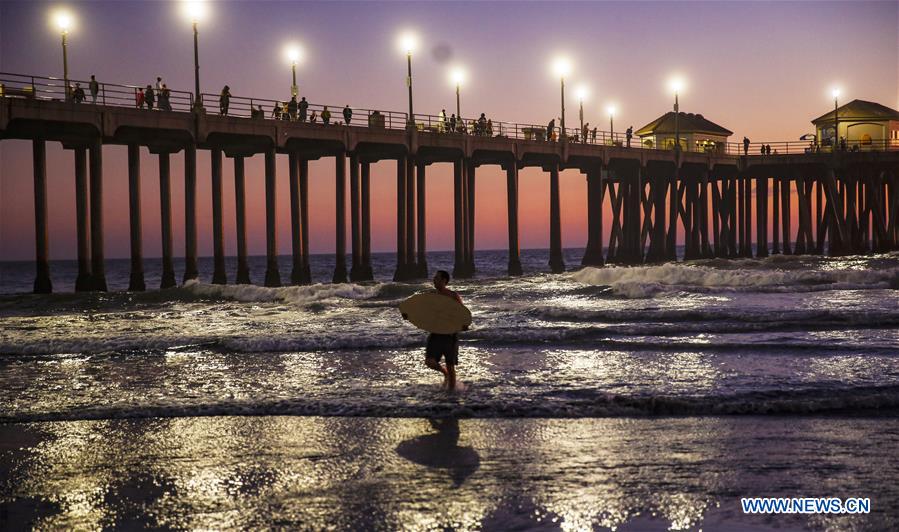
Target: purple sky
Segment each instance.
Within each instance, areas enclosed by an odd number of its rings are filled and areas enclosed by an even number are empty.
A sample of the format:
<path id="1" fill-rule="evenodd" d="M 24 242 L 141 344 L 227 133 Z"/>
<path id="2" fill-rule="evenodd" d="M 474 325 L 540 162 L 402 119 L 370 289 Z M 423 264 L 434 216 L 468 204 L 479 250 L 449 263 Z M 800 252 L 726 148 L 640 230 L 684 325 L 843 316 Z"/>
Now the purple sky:
<path id="1" fill-rule="evenodd" d="M 747 134 L 753 141 L 793 140 L 813 129 L 808 121 L 830 109 L 830 87 L 840 85 L 845 99 L 861 98 L 899 108 L 899 2 L 688 2 L 472 3 L 210 2 L 211 16 L 200 26 L 201 82 L 203 92 L 215 92 L 228 83 L 233 94 L 271 98 L 288 98 L 291 71 L 282 54 L 285 42 L 299 41 L 307 55 L 297 74 L 301 93 L 317 103 L 397 110 L 405 110 L 404 59 L 396 45 L 396 36 L 405 27 L 417 31 L 421 48 L 413 58 L 416 113 L 454 109 L 454 90 L 448 80 L 448 66 L 459 63 L 467 68 L 469 78 L 462 90 L 463 115 L 485 112 L 496 120 L 544 123 L 558 114 L 558 80 L 550 74 L 550 60 L 563 51 L 575 64 L 569 87 L 585 81 L 593 92 L 585 108 L 586 120 L 607 130 L 606 105 L 617 103 L 616 129 L 640 127 L 671 108 L 666 81 L 676 72 L 688 81 L 681 97 L 681 110 L 700 113 L 734 132 L 734 141 Z M 176 2 L 69 2 L 78 22 L 70 35 L 70 77 L 132 84 L 152 82 L 160 74 L 172 89 L 193 90 L 191 25 L 183 20 Z M 48 21 L 51 2 L 0 2 L 0 71 L 62 76 L 59 35 Z M 20 140 L 0 142 L 0 259 L 33 258 L 33 213 L 30 145 Z M 51 259 L 75 257 L 73 155 L 52 144 L 48 148 Z M 105 213 L 107 257 L 128 256 L 126 153 L 123 147 L 104 148 L 106 193 Z M 481 249 L 506 247 L 504 176 L 497 167 L 478 170 L 476 245 Z M 334 243 L 333 159 L 312 163 L 311 236 L 313 253 L 330 251 Z M 521 171 L 522 247 L 548 247 L 548 185 L 539 169 Z M 435 165 L 428 173 L 428 248 L 452 249 L 452 237 L 451 173 L 450 165 Z M 395 249 L 395 188 L 393 163 L 384 162 L 373 168 L 373 249 Z M 585 181 L 576 171 L 565 171 L 562 176 L 563 244 L 582 247 L 586 238 Z M 158 183 L 155 160 L 143 150 L 142 182 L 145 257 L 159 255 Z M 261 155 L 247 165 L 250 253 L 265 253 Z M 211 254 L 208 154 L 199 152 L 200 255 Z M 286 157 L 278 157 L 280 251 L 290 252 Z M 175 251 L 183 250 L 183 199 L 182 158 L 173 156 Z M 230 161 L 225 161 L 226 253 L 234 254 L 233 189 Z M 571 90 L 567 121 L 574 125 L 578 115 Z M 449 52 L 449 59 L 439 60 L 435 48 Z M 487 208 L 493 198 L 503 208 Z"/>

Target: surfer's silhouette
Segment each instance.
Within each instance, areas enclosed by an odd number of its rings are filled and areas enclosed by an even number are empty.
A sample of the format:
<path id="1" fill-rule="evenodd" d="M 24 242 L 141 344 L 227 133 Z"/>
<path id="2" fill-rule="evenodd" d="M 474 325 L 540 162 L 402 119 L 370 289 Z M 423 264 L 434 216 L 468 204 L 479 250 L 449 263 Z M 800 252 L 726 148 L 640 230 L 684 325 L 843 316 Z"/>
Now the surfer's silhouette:
<path id="1" fill-rule="evenodd" d="M 446 470 L 449 474 L 455 488 L 459 487 L 480 467 L 480 456 L 471 446 L 459 446 L 460 433 L 459 422 L 457 418 L 435 419 L 428 418 L 429 424 L 438 432 L 419 436 L 401 442 L 396 449 L 397 454 L 409 461 L 429 468 Z"/>
<path id="2" fill-rule="evenodd" d="M 446 334 L 430 333 L 427 339 L 425 365 L 444 375 L 444 384 L 448 390 L 456 390 L 456 376 L 455 367 L 458 363 L 458 334 Z M 437 293 L 448 297 L 463 305 L 461 298 L 457 293 L 447 288 L 451 276 L 446 270 L 438 270 L 435 274 L 433 281 Z M 445 367 L 440 364 L 441 357 L 445 359 Z"/>

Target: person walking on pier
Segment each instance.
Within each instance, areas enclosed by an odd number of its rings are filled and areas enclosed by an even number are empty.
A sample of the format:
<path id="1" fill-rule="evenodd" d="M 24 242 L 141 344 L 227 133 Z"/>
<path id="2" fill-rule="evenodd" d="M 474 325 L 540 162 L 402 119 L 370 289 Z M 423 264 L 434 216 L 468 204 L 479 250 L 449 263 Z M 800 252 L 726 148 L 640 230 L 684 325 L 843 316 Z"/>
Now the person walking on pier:
<path id="1" fill-rule="evenodd" d="M 145 101 L 145 96 L 143 88 L 138 88 L 135 93 L 135 97 L 136 107 L 140 109 L 143 108 Z"/>
<path id="2" fill-rule="evenodd" d="M 228 113 L 231 95 L 229 86 L 225 85 L 221 91 L 220 96 L 219 105 L 220 103 L 220 114 L 225 117 Z"/>
<path id="3" fill-rule="evenodd" d="M 588 134 L 589 130 L 590 132 L 589 125 L 589 121 L 582 126 L 580 134 L 581 134 L 581 138 L 583 143 L 587 143 L 589 139 Z"/>
<path id="4" fill-rule="evenodd" d="M 555 120 L 554 118 L 549 121 L 549 122 L 547 126 L 546 133 L 546 140 L 548 141 L 552 140 L 555 127 Z"/>
<path id="5" fill-rule="evenodd" d="M 163 83 L 162 78 L 158 76 L 156 82 L 155 86 L 155 90 L 157 93 L 161 91 L 164 84 Z"/>
<path id="6" fill-rule="evenodd" d="M 325 106 L 321 114 L 322 121 L 324 125 L 329 125 L 331 114 L 327 106 Z"/>
<path id="7" fill-rule="evenodd" d="M 298 103 L 296 99 L 296 96 L 292 96 L 288 104 L 288 113 L 290 121 L 296 121 L 297 119 L 298 107 Z"/>
<path id="8" fill-rule="evenodd" d="M 633 136 L 633 126 L 630 126 L 626 131 L 626 147 L 629 148 L 631 147 L 631 140 Z"/>
<path id="9" fill-rule="evenodd" d="M 302 97 L 298 104 L 299 114 L 299 121 L 305 122 L 307 117 L 308 103 L 305 97 Z"/>
<path id="10" fill-rule="evenodd" d="M 748 155 L 748 151 L 750 143 L 750 140 L 745 135 L 743 139 L 743 144 L 744 156 Z"/>
<path id="11" fill-rule="evenodd" d="M 317 116 L 315 111 L 313 110 L 310 116 L 310 120 L 309 118 L 310 123 L 316 123 L 317 119 Z"/>
<path id="12" fill-rule="evenodd" d="M 159 103 L 158 108 L 165 111 L 171 111 L 172 109 L 170 101 L 170 89 L 164 84 L 163 84 L 158 96 Z"/>
<path id="13" fill-rule="evenodd" d="M 95 75 L 91 75 L 89 85 L 89 89 L 92 99 L 92 104 L 96 104 L 97 97 L 99 92 L 99 84 L 95 78 Z"/>
<path id="14" fill-rule="evenodd" d="M 591 133 L 591 139 L 592 143 L 596 144 L 596 139 L 598 131 L 598 127 L 593 127 Z"/>
<path id="15" fill-rule="evenodd" d="M 153 89 L 151 85 L 147 85 L 144 94 L 144 99 L 148 110 L 152 110 L 155 103 L 155 94 Z"/>
<path id="16" fill-rule="evenodd" d="M 481 113 L 478 119 L 476 127 L 476 135 L 482 136 L 486 134 L 486 124 L 487 120 L 485 114 L 486 113 Z"/>
<path id="17" fill-rule="evenodd" d="M 344 106 L 343 112 L 344 122 L 348 127 L 351 123 L 353 113 L 351 108 L 350 108 L 348 104 Z"/>
<path id="18" fill-rule="evenodd" d="M 75 87 L 72 93 L 72 97 L 75 103 L 82 103 L 85 99 L 86 95 L 84 89 L 80 85 L 80 83 L 75 83 Z"/>
<path id="19" fill-rule="evenodd" d="M 452 132 L 456 132 L 456 125 L 457 119 L 455 114 L 453 113 L 450 118 L 449 121 L 449 130 Z"/>

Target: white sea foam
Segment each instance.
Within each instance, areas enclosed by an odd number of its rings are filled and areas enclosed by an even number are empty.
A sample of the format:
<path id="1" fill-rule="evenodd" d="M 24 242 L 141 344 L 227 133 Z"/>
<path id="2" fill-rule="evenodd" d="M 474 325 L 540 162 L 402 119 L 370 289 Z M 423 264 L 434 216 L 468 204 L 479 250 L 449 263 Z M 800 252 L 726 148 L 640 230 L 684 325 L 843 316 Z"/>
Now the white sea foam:
<path id="1" fill-rule="evenodd" d="M 365 285 L 344 283 L 340 284 L 320 284 L 297 286 L 275 287 L 266 287 L 251 285 L 225 285 L 207 284 L 193 280 L 185 283 L 181 289 L 195 296 L 231 300 L 245 302 L 283 302 L 301 305 L 329 299 L 370 299 L 380 294 L 386 283 L 380 283 Z"/>
<path id="2" fill-rule="evenodd" d="M 575 281 L 593 286 L 610 286 L 617 295 L 630 298 L 646 298 L 663 292 L 756 291 L 813 291 L 817 290 L 889 288 L 899 276 L 899 267 L 858 270 L 849 269 L 835 270 L 782 270 L 737 268 L 733 269 L 723 269 L 700 265 L 679 263 L 667 263 L 662 265 L 625 267 L 611 266 L 599 268 L 588 267 L 568 275 Z"/>

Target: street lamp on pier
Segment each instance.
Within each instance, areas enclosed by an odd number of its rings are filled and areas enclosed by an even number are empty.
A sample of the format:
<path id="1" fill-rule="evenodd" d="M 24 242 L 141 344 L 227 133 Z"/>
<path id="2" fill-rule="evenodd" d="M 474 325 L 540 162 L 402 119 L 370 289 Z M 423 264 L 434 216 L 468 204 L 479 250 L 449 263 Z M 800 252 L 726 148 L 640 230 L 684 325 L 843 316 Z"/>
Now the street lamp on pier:
<path id="1" fill-rule="evenodd" d="M 670 81 L 670 88 L 674 94 L 674 112 L 675 134 L 675 142 L 674 147 L 676 155 L 680 153 L 679 120 L 679 92 L 684 88 L 684 81 L 680 78 L 675 78 Z"/>
<path id="2" fill-rule="evenodd" d="M 415 35 L 410 32 L 405 32 L 399 36 L 399 44 L 402 51 L 406 53 L 407 61 L 407 73 L 406 82 L 408 89 L 408 119 L 407 126 L 414 127 L 415 123 L 413 111 L 412 69 L 412 53 L 417 43 L 417 39 Z"/>
<path id="3" fill-rule="evenodd" d="M 55 12 L 53 17 L 56 25 L 61 33 L 61 39 L 63 56 L 64 78 L 64 100 L 67 101 L 70 99 L 70 94 L 67 58 L 67 35 L 73 23 L 73 17 L 67 10 L 59 10 Z"/>
<path id="4" fill-rule="evenodd" d="M 838 99 L 840 95 L 840 88 L 832 88 L 832 94 L 834 101 L 834 127 L 833 146 L 833 150 L 835 154 L 838 149 L 839 138 L 838 121 Z"/>
<path id="5" fill-rule="evenodd" d="M 460 99 L 460 88 L 461 84 L 465 79 L 465 74 L 464 70 L 459 67 L 457 67 L 452 70 L 451 75 L 451 81 L 455 84 L 456 98 L 456 112 L 457 120 L 461 122 Z"/>
<path id="6" fill-rule="evenodd" d="M 191 21 L 193 30 L 194 57 L 195 77 L 195 92 L 194 111 L 200 112 L 203 111 L 202 97 L 200 92 L 199 69 L 198 42 L 198 23 L 205 18 L 207 11 L 207 6 L 205 1 L 201 0 L 186 0 L 182 5 L 183 12 L 187 19 Z"/>
<path id="7" fill-rule="evenodd" d="M 610 135 L 613 146 L 614 144 L 614 124 L 613 122 L 616 111 L 616 107 L 614 105 L 610 105 L 606 108 L 609 115 L 610 125 Z"/>
<path id="8" fill-rule="evenodd" d="M 583 136 L 582 142 L 586 142 L 586 136 L 587 137 L 584 126 L 584 109 L 583 105 L 584 101 L 589 95 L 589 90 L 587 86 L 582 84 L 577 87 L 576 91 L 576 95 L 579 101 L 579 107 L 580 135 Z M 563 127 L 564 130 L 564 124 Z"/>
<path id="9" fill-rule="evenodd" d="M 302 48 L 297 45 L 289 45 L 285 51 L 286 58 L 291 62 L 292 76 L 291 94 L 293 98 L 298 96 L 298 88 L 296 78 L 296 68 L 298 63 L 302 58 Z"/>
<path id="10" fill-rule="evenodd" d="M 566 140 L 565 123 L 565 101 L 564 97 L 565 93 L 565 77 L 569 75 L 571 71 L 571 63 L 566 57 L 560 56 L 555 59 L 553 63 L 553 72 L 560 78 L 561 86 L 561 108 L 560 125 L 561 131 L 560 140 Z"/>

